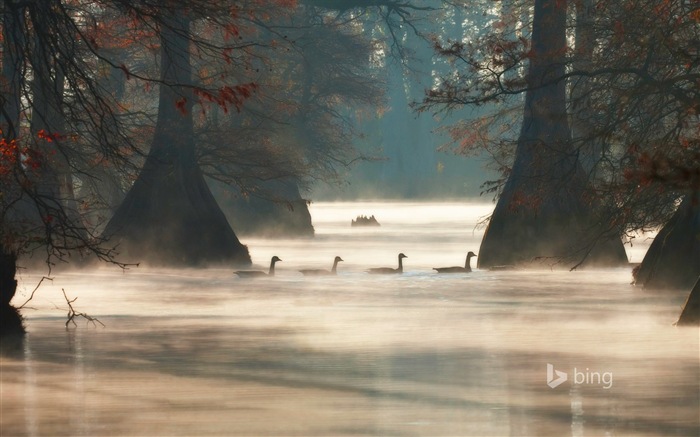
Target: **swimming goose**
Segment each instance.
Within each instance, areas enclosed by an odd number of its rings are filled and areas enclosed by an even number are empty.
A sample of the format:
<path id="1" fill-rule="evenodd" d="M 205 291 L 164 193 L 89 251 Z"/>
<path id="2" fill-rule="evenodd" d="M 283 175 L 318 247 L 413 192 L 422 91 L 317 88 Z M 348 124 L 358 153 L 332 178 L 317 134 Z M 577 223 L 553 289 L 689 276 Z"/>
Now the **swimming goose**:
<path id="1" fill-rule="evenodd" d="M 471 258 L 477 256 L 476 254 L 471 251 L 469 251 L 466 257 L 465 265 L 464 267 L 456 266 L 452 267 L 432 268 L 439 273 L 468 273 L 472 271 L 470 264 Z"/>
<path id="2" fill-rule="evenodd" d="M 337 275 L 337 268 L 338 262 L 343 261 L 342 257 L 336 256 L 331 270 L 330 271 L 321 269 L 307 269 L 299 270 L 303 275 L 308 276 L 320 276 L 333 275 Z"/>
<path id="3" fill-rule="evenodd" d="M 252 277 L 271 276 L 275 276 L 275 263 L 282 260 L 276 256 L 273 256 L 270 263 L 269 272 L 259 271 L 235 271 L 234 273 L 241 277 Z"/>
<path id="4" fill-rule="evenodd" d="M 403 268 L 402 259 L 408 257 L 401 252 L 398 256 L 398 268 L 396 269 L 391 268 L 387 267 L 375 268 L 368 269 L 368 273 L 373 274 L 390 274 L 403 273 Z"/>

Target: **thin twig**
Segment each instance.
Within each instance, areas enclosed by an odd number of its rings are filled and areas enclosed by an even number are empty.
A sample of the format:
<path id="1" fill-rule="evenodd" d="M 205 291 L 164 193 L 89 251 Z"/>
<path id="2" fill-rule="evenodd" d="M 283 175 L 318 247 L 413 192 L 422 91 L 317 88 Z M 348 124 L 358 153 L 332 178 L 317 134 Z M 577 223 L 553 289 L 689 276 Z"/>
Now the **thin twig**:
<path id="1" fill-rule="evenodd" d="M 53 281 L 53 278 L 47 276 L 43 276 L 32 291 L 28 299 L 17 308 L 17 309 L 21 309 L 25 307 L 26 304 L 30 302 L 33 298 L 35 294 L 35 293 L 43 282 L 45 280 Z"/>
<path id="2" fill-rule="evenodd" d="M 98 323 L 104 327 L 106 326 L 100 321 L 96 318 L 81 312 L 76 312 L 72 305 L 72 303 L 76 301 L 77 297 L 71 300 L 68 298 L 64 289 L 62 289 L 63 294 L 69 309 L 65 326 L 68 327 L 68 323 L 73 323 L 74 326 L 78 326 L 75 321 L 75 317 L 82 317 L 94 325 Z"/>

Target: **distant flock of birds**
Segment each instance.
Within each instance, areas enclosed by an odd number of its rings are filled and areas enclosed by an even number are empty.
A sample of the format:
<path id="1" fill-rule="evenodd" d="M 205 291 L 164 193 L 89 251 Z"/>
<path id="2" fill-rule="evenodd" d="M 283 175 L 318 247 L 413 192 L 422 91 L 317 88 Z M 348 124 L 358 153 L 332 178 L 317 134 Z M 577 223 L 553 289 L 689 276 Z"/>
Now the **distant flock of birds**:
<path id="1" fill-rule="evenodd" d="M 234 273 L 240 277 L 250 277 L 275 276 L 275 263 L 282 261 L 278 256 L 272 256 L 268 272 L 257 270 L 249 270 L 235 271 Z M 471 258 L 477 256 L 473 251 L 468 252 L 464 266 L 440 267 L 432 268 L 439 273 L 468 273 L 472 271 L 470 264 Z M 333 263 L 331 270 L 319 269 L 306 269 L 298 270 L 305 276 L 322 276 L 337 275 L 337 267 L 339 262 L 343 261 L 342 257 L 336 256 Z M 398 268 L 385 267 L 373 268 L 368 269 L 366 273 L 375 274 L 399 274 L 403 273 L 403 259 L 408 257 L 404 254 L 399 252 L 398 259 Z"/>

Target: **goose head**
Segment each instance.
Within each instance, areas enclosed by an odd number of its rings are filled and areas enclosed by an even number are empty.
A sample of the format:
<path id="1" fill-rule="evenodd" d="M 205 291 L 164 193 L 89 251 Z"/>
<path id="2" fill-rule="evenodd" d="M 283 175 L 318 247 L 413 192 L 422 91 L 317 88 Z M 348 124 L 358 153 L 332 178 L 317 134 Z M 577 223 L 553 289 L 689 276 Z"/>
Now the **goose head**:
<path id="1" fill-rule="evenodd" d="M 396 271 L 401 272 L 403 272 L 403 264 L 402 262 L 403 258 L 407 258 L 407 256 L 405 254 L 401 253 L 398 256 L 398 269 L 396 269 Z"/>
<path id="2" fill-rule="evenodd" d="M 473 271 L 472 270 L 470 265 L 470 261 L 472 257 L 476 257 L 477 256 L 474 252 L 470 251 L 469 251 L 466 257 L 464 271 L 469 272 Z"/>
<path id="3" fill-rule="evenodd" d="M 279 261 L 282 261 L 279 257 L 275 256 L 274 255 L 271 259 L 271 261 L 268 273 L 269 276 L 274 276 L 275 274 L 275 263 Z"/>
<path id="4" fill-rule="evenodd" d="M 337 272 L 337 267 L 339 262 L 344 260 L 341 257 L 337 256 L 334 259 L 333 265 L 331 270 L 331 274 L 336 274 Z"/>

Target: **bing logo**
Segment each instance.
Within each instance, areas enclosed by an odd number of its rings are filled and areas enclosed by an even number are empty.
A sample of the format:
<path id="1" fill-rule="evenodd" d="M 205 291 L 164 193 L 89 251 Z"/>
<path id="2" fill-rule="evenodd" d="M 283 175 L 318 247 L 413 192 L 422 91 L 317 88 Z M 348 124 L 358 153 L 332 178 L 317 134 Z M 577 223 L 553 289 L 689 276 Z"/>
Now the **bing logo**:
<path id="1" fill-rule="evenodd" d="M 555 388 L 563 383 L 567 381 L 567 373 L 561 371 L 555 370 L 553 365 L 547 362 L 547 384 L 551 389 Z M 556 373 L 557 378 L 554 377 L 555 373 Z"/>
<path id="2" fill-rule="evenodd" d="M 575 367 L 573 370 L 573 384 L 578 385 L 584 384 L 591 385 L 602 385 L 602 389 L 608 389 L 612 387 L 613 381 L 613 377 L 612 372 L 603 372 L 591 371 L 587 367 L 584 372 L 582 371 L 578 371 Z M 566 372 L 555 370 L 553 364 L 547 363 L 547 376 L 546 381 L 548 386 L 553 389 L 564 383 L 568 380 L 568 375 Z"/>

